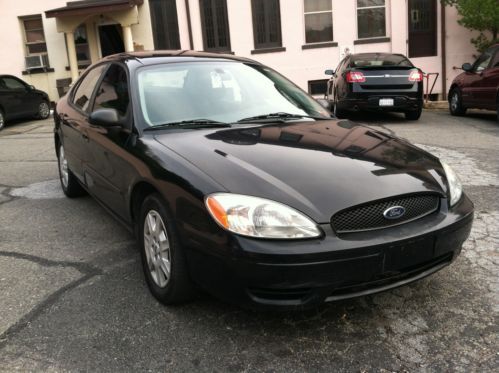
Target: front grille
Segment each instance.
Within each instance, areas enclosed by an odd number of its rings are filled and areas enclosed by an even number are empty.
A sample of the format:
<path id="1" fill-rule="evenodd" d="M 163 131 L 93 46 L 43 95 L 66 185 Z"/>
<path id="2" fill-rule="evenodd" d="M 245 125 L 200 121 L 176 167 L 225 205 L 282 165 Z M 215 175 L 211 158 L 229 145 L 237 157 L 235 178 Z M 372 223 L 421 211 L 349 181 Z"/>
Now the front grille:
<path id="1" fill-rule="evenodd" d="M 418 219 L 439 210 L 439 195 L 425 194 L 423 195 L 415 195 L 365 204 L 341 211 L 332 217 L 331 222 L 333 229 L 338 233 L 345 233 L 365 231 L 384 228 L 397 225 Z M 405 210 L 405 214 L 399 218 L 391 220 L 384 217 L 384 213 L 389 207 L 402 206 Z"/>

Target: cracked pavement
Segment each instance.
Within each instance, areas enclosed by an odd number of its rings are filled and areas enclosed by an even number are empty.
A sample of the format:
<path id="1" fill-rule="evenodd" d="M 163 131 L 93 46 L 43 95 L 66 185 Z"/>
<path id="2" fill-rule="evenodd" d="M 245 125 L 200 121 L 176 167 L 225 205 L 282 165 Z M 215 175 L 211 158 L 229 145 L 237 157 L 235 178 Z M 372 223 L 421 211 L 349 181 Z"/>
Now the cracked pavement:
<path id="1" fill-rule="evenodd" d="M 425 111 L 418 122 L 407 122 L 399 115 L 355 115 L 352 119 L 404 137 L 442 158 L 454 168 L 461 177 L 466 192 L 475 203 L 476 217 L 470 238 L 465 244 L 461 256 L 450 266 L 422 281 L 380 294 L 328 304 L 316 310 L 289 313 L 251 312 L 220 302 L 206 294 L 182 307 L 166 307 L 157 303 L 147 290 L 140 266 L 140 259 L 133 237 L 90 198 L 65 199 L 59 188 L 51 120 L 20 123 L 5 128 L 0 135 L 0 371 L 270 371 L 284 372 L 303 371 L 428 371 L 479 372 L 496 371 L 499 364 L 499 126 L 494 115 L 476 111 L 463 118 L 450 117 L 445 111 Z"/>

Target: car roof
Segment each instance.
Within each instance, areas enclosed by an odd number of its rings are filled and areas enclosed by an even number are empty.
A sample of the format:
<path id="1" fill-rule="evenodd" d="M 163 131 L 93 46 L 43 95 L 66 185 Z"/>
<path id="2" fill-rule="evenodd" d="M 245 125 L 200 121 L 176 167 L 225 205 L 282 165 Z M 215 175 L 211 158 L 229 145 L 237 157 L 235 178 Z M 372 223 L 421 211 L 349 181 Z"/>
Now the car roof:
<path id="1" fill-rule="evenodd" d="M 402 57 L 407 59 L 407 57 L 405 55 L 397 53 L 382 53 L 372 52 L 369 52 L 365 53 L 360 53 L 352 54 L 349 56 L 356 58 L 358 57 L 363 58 L 380 57 L 395 56 Z"/>
<path id="2" fill-rule="evenodd" d="M 212 59 L 221 60 L 229 60 L 241 62 L 248 62 L 256 64 L 261 64 L 249 58 L 235 56 L 231 54 L 213 53 L 188 50 L 154 50 L 152 51 L 128 52 L 116 54 L 105 57 L 102 61 L 107 61 L 126 62 L 130 60 L 134 60 L 139 62 L 144 65 L 157 64 L 161 59 L 161 62 L 176 62 L 192 60 Z"/>

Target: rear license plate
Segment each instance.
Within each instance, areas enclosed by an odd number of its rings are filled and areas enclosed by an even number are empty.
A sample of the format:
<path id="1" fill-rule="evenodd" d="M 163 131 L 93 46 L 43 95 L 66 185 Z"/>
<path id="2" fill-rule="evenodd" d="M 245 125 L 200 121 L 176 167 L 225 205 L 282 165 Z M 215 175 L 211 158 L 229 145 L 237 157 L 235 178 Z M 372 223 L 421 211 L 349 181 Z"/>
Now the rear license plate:
<path id="1" fill-rule="evenodd" d="M 382 98 L 380 99 L 379 100 L 379 106 L 392 106 L 394 105 L 394 101 L 393 98 Z"/>

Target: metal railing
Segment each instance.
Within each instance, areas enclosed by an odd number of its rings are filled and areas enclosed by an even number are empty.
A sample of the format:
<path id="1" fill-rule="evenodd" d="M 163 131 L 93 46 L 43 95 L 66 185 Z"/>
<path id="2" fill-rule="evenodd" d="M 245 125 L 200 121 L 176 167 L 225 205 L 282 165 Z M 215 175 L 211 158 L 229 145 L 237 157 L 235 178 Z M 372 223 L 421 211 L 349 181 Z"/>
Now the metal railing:
<path id="1" fill-rule="evenodd" d="M 434 72 L 432 73 L 423 73 L 424 85 L 425 86 L 424 91 L 424 102 L 428 102 L 429 97 L 432 93 L 435 86 L 437 80 L 440 74 L 438 72 Z M 429 88 L 430 84 L 430 77 L 431 77 L 434 76 L 433 82 L 432 83 L 431 88 Z"/>

